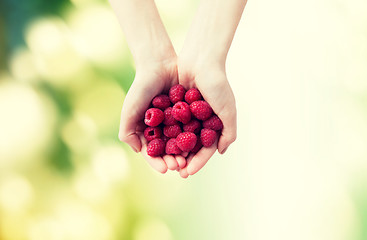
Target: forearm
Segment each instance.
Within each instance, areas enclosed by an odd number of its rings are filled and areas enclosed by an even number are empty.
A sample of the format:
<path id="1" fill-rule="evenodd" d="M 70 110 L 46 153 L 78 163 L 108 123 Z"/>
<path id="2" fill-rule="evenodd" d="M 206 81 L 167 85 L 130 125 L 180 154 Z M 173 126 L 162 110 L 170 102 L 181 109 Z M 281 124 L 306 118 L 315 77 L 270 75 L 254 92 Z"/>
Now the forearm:
<path id="1" fill-rule="evenodd" d="M 109 0 L 115 12 L 125 34 L 126 39 L 136 64 L 138 65 L 148 63 L 152 61 L 161 61 L 165 59 L 175 58 L 175 53 L 172 44 L 161 20 L 155 4 L 153 0 Z"/>
<path id="2" fill-rule="evenodd" d="M 195 61 L 216 61 L 224 64 L 237 27 L 247 0 L 201 0 L 199 7 L 185 42 L 181 55 L 185 58 L 195 58 Z"/>

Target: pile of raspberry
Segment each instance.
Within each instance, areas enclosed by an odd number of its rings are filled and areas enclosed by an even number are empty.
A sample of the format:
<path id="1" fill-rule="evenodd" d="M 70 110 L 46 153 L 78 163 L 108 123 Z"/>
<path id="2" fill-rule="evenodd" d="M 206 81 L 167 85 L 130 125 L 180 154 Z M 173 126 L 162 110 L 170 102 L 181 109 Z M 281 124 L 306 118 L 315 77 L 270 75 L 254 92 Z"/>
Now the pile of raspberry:
<path id="1" fill-rule="evenodd" d="M 197 153 L 203 147 L 209 147 L 213 145 L 218 137 L 223 127 L 222 121 L 213 112 L 211 106 L 203 99 L 199 90 L 195 88 L 186 91 L 182 85 L 174 85 L 169 91 L 169 95 L 161 94 L 155 97 L 152 101 L 152 107 L 145 112 L 145 117 L 144 121 L 147 126 L 144 132 L 144 136 L 148 142 L 147 151 L 148 155 L 154 157 L 166 155 L 177 155 L 183 152 L 192 153 Z"/>

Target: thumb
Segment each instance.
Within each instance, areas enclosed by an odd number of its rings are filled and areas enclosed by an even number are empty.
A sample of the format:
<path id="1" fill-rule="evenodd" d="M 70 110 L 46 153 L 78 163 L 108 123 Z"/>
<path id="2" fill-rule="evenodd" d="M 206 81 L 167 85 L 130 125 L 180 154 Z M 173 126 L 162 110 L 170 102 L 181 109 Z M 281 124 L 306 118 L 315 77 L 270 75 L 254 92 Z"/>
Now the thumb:
<path id="1" fill-rule="evenodd" d="M 141 142 L 137 134 L 135 133 L 131 133 L 130 135 L 126 136 L 125 136 L 124 132 L 120 131 L 119 133 L 119 137 L 120 141 L 122 141 L 126 143 L 137 153 L 141 151 L 141 146 L 142 148 Z"/>
<path id="2" fill-rule="evenodd" d="M 144 111 L 148 108 L 150 101 L 150 96 L 146 90 L 145 92 L 145 88 L 140 86 L 135 79 L 129 91 L 126 96 L 122 109 L 121 114 L 119 135 L 119 139 L 124 142 L 128 144 L 135 152 L 140 152 L 142 147 L 141 141 L 137 133 L 143 131 L 142 126 L 143 125 L 142 120 L 144 117 Z"/>
<path id="3" fill-rule="evenodd" d="M 235 108 L 234 111 L 225 113 L 226 114 L 219 115 L 219 117 L 222 121 L 223 123 L 223 127 L 221 135 L 218 142 L 218 150 L 220 154 L 223 154 L 230 145 L 231 144 L 236 140 L 237 134 L 237 116 Z"/>

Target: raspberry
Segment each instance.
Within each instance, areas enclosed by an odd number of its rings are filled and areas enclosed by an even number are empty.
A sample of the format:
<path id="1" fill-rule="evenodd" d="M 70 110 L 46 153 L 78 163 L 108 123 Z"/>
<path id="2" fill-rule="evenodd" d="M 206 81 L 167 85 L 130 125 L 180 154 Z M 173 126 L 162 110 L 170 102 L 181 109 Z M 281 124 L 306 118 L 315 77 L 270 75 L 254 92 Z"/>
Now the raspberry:
<path id="1" fill-rule="evenodd" d="M 144 121 L 146 125 L 153 127 L 157 126 L 164 120 L 164 116 L 163 111 L 157 108 L 151 108 L 147 110 L 145 114 L 145 119 Z"/>
<path id="2" fill-rule="evenodd" d="M 177 102 L 173 107 L 172 112 L 173 117 L 177 120 L 185 124 L 186 124 L 191 120 L 191 116 L 190 107 L 187 103 L 183 102 L 179 101 L 181 102 Z"/>
<path id="3" fill-rule="evenodd" d="M 152 141 L 152 140 L 157 138 L 161 138 L 162 134 L 162 132 L 161 128 L 157 127 L 147 127 L 144 131 L 144 136 L 148 142 Z"/>
<path id="4" fill-rule="evenodd" d="M 182 152 L 182 151 L 177 145 L 177 143 L 175 138 L 171 138 L 167 143 L 165 148 L 166 154 L 181 154 Z"/>
<path id="5" fill-rule="evenodd" d="M 216 115 L 214 115 L 208 119 L 207 120 L 203 122 L 203 128 L 206 128 L 211 129 L 215 131 L 217 131 L 222 130 L 223 126 L 223 124 L 219 117 Z"/>
<path id="6" fill-rule="evenodd" d="M 164 135 L 160 138 L 166 143 L 167 145 L 167 143 L 170 139 L 170 138 Z"/>
<path id="7" fill-rule="evenodd" d="M 171 126 L 169 125 L 174 125 L 178 123 L 177 120 L 176 121 L 172 115 L 172 107 L 169 107 L 164 110 L 164 119 L 163 124 L 166 125 Z"/>
<path id="8" fill-rule="evenodd" d="M 190 108 L 191 112 L 197 119 L 202 120 L 206 120 L 212 116 L 213 112 L 212 108 L 210 106 L 206 101 L 200 100 L 201 101 L 196 101 L 190 104 Z"/>
<path id="9" fill-rule="evenodd" d="M 164 126 L 163 131 L 164 135 L 170 138 L 175 138 L 182 132 L 181 128 L 177 123 L 176 125 L 168 126 Z"/>
<path id="10" fill-rule="evenodd" d="M 201 129 L 201 125 L 199 121 L 194 119 L 192 120 L 188 123 L 184 125 L 183 124 L 183 128 L 184 132 L 191 132 L 197 134 L 199 134 Z"/>
<path id="11" fill-rule="evenodd" d="M 184 100 L 185 92 L 186 92 L 185 88 L 181 85 L 178 84 L 178 85 L 173 86 L 169 91 L 169 97 L 172 103 L 174 104 L 180 101 L 182 101 Z"/>
<path id="12" fill-rule="evenodd" d="M 159 156 L 163 154 L 165 150 L 165 142 L 161 139 L 157 138 L 159 139 L 155 139 L 150 142 L 149 143 L 147 147 L 147 154 L 150 156 L 155 157 Z"/>
<path id="13" fill-rule="evenodd" d="M 202 145 L 201 141 L 197 141 L 196 145 L 195 146 L 191 151 L 191 153 L 196 153 L 201 149 L 203 145 Z"/>
<path id="14" fill-rule="evenodd" d="M 204 147 L 209 147 L 213 145 L 216 140 L 217 136 L 217 134 L 214 130 L 210 129 L 207 129 L 205 128 L 201 130 L 200 138 L 201 142 L 202 143 Z"/>
<path id="15" fill-rule="evenodd" d="M 188 90 L 185 95 L 185 101 L 189 104 L 190 104 L 195 101 L 201 100 L 202 98 L 202 96 L 199 90 L 195 88 L 191 88 L 193 89 Z"/>
<path id="16" fill-rule="evenodd" d="M 148 142 L 147 150 L 147 154 L 153 157 L 162 156 L 165 154 L 170 154 L 175 155 L 184 152 L 191 152 L 195 154 L 203 147 L 210 147 L 215 143 L 218 137 L 217 131 L 223 130 L 223 124 L 220 118 L 214 114 L 213 110 L 209 104 L 204 100 L 200 92 L 197 88 L 190 88 L 187 92 L 183 86 L 178 84 L 170 88 L 168 95 L 161 93 L 153 98 L 152 103 L 153 107 L 148 109 L 145 113 L 144 121 L 147 126 L 144 131 L 144 136 Z"/>
<path id="17" fill-rule="evenodd" d="M 152 105 L 155 107 L 163 110 L 169 107 L 170 107 L 171 103 L 169 97 L 166 95 L 162 94 L 157 96 L 152 100 Z"/>
<path id="18" fill-rule="evenodd" d="M 190 152 L 195 146 L 197 141 L 197 137 L 194 133 L 188 132 L 183 132 L 178 135 L 176 139 L 177 146 L 183 151 L 186 152 Z"/>

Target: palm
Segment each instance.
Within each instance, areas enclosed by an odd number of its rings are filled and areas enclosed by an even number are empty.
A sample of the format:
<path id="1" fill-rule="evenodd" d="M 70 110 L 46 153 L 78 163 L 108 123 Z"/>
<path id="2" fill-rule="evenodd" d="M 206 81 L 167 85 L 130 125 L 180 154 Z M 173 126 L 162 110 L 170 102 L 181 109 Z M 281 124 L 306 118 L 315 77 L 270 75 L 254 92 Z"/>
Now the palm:
<path id="1" fill-rule="evenodd" d="M 141 151 L 142 154 L 149 164 L 156 170 L 162 173 L 166 172 L 168 169 L 175 170 L 179 167 L 184 167 L 186 163 L 185 159 L 181 156 L 176 156 L 152 157 L 146 154 L 147 142 L 143 135 L 143 133 L 145 126 L 143 122 L 145 112 L 148 108 L 153 98 L 157 95 L 163 92 L 168 92 L 170 87 L 178 83 L 177 67 L 176 62 L 173 61 L 168 63 L 155 65 L 153 64 L 143 70 L 137 69 L 136 76 L 134 81 L 125 99 L 121 115 L 120 132 L 119 136 L 121 140 L 127 143 L 137 152 Z"/>
<path id="2" fill-rule="evenodd" d="M 180 170 L 180 175 L 185 178 L 190 175 L 194 174 L 202 168 L 212 156 L 218 148 L 221 153 L 227 147 L 227 143 L 235 141 L 230 137 L 236 130 L 236 111 L 234 95 L 228 83 L 224 69 L 214 66 L 204 67 L 196 71 L 186 67 L 182 63 L 183 67 L 179 65 L 179 83 L 187 88 L 197 87 L 200 91 L 205 99 L 212 107 L 214 111 L 222 120 L 224 124 L 224 128 L 222 134 L 219 139 L 219 143 L 217 142 L 209 148 L 203 148 L 196 154 L 188 155 L 186 167 Z"/>
<path id="3" fill-rule="evenodd" d="M 152 99 L 157 95 L 162 92 L 168 91 L 170 87 L 178 82 L 177 77 L 177 70 L 175 63 L 171 63 L 165 66 L 163 65 L 158 65 L 141 71 L 137 70 L 135 79 L 125 99 L 124 105 L 122 111 L 125 112 L 125 108 L 129 108 L 133 112 L 127 112 L 129 115 L 129 122 L 136 123 L 138 126 L 144 118 L 144 114 L 146 110 L 149 106 Z"/>

